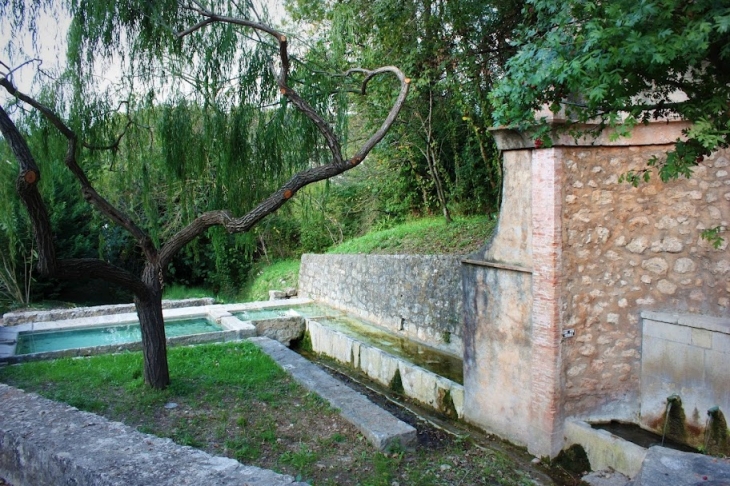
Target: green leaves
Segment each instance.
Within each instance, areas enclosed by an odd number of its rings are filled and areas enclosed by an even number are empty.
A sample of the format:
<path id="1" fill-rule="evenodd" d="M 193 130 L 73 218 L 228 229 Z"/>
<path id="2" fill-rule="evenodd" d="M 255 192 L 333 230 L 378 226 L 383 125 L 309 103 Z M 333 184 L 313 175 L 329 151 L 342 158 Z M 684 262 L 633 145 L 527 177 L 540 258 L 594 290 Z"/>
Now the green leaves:
<path id="1" fill-rule="evenodd" d="M 571 120 L 581 123 L 597 120 L 609 127 L 618 127 L 624 123 L 622 112 L 642 122 L 676 115 L 695 124 L 666 160 L 654 162 L 663 181 L 689 175 L 698 158 L 730 143 L 728 106 L 730 102 L 730 22 L 730 8 L 712 0 L 688 2 L 677 0 L 618 0 L 598 3 L 577 1 L 531 0 L 526 8 L 536 13 L 536 26 L 523 27 L 519 32 L 520 50 L 507 63 L 506 75 L 497 85 L 491 96 L 495 124 L 526 128 L 540 123 L 534 116 L 534 110 L 547 103 L 554 112 L 561 105 Z"/>

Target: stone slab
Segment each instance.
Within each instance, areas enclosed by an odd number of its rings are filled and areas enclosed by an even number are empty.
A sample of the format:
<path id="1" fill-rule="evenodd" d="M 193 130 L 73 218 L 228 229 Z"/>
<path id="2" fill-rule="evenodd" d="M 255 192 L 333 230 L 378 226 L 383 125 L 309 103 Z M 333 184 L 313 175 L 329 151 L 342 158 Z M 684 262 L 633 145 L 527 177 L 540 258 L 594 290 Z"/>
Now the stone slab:
<path id="1" fill-rule="evenodd" d="M 399 444 L 406 447 L 416 441 L 416 429 L 395 417 L 370 401 L 363 395 L 353 390 L 282 344 L 269 338 L 257 337 L 249 340 L 257 345 L 293 376 L 296 381 L 328 401 L 332 407 L 339 409 L 342 417 L 351 423 L 376 447 L 381 450 L 386 450 Z"/>
<path id="2" fill-rule="evenodd" d="M 629 478 L 618 472 L 610 470 L 604 470 L 602 471 L 598 471 L 592 472 L 582 477 L 581 481 L 591 486 L 627 486 L 629 482 Z"/>
<path id="3" fill-rule="evenodd" d="M 212 486 L 235 485 L 267 486 L 304 485 L 287 476 L 251 466 L 247 466 L 229 458 L 214 456 L 193 448 L 178 445 L 170 440 L 141 433 L 128 426 L 8 386 L 0 384 L 0 402 L 2 406 L 0 417 L 0 475 L 16 486 L 36 486 L 70 484 L 81 486 L 176 486 L 201 485 Z"/>
<path id="4" fill-rule="evenodd" d="M 635 486 L 730 486 L 730 458 L 719 458 L 698 454 L 686 453 L 662 447 L 656 446 L 649 449 L 639 472 L 630 485 Z"/>

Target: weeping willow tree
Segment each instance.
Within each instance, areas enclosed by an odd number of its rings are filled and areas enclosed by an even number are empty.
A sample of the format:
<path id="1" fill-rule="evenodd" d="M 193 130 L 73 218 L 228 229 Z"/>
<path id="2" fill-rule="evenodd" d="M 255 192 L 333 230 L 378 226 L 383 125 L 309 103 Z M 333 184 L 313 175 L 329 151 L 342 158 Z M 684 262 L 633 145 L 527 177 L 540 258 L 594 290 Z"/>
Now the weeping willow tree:
<path id="1" fill-rule="evenodd" d="M 40 275 L 64 279 L 99 278 L 118 285 L 133 293 L 142 331 L 145 382 L 155 388 L 165 388 L 170 382 L 161 302 L 168 264 L 181 249 L 207 231 L 215 237 L 244 233 L 286 203 L 304 186 L 336 176 L 360 164 L 390 129 L 406 99 L 410 82 L 397 67 L 355 68 L 336 76 L 310 69 L 290 55 L 288 35 L 267 25 L 265 13 L 248 3 L 224 0 L 207 2 L 70 0 L 63 8 L 71 21 L 68 35 L 67 68 L 55 82 L 60 96 L 49 104 L 15 87 L 14 75 L 37 64 L 32 61 L 2 62 L 0 85 L 8 94 L 0 103 L 0 129 L 17 162 L 16 192 L 27 210 L 33 228 Z M 37 113 L 66 141 L 65 153 L 59 157 L 75 178 L 82 198 L 107 220 L 127 232 L 134 241 L 144 264 L 138 273 L 101 258 L 58 259 L 47 205 L 38 187 L 42 167 L 57 160 L 36 161 L 18 125 L 28 111 Z M 346 144 L 346 111 L 354 96 L 364 96 L 373 84 L 392 93 L 392 105 L 382 111 L 382 123 L 360 146 Z M 44 9 L 59 8 L 53 3 L 32 2 L 32 8 L 21 1 L 0 4 L 0 17 L 8 19 L 14 33 L 36 30 Z M 99 75 L 113 70 L 120 65 L 119 83 L 99 82 Z"/>

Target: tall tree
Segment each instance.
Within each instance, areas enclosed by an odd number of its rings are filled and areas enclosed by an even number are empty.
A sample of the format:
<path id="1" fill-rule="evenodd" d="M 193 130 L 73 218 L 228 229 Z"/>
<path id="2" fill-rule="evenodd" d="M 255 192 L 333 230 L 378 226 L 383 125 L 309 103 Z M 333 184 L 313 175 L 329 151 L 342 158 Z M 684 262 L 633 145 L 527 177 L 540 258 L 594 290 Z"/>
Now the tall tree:
<path id="1" fill-rule="evenodd" d="M 382 58 L 390 58 L 413 76 L 413 94 L 402 118 L 389 134 L 388 143 L 380 147 L 383 163 L 391 166 L 386 184 L 405 184 L 411 192 L 423 195 L 420 202 L 408 210 L 441 210 L 448 219 L 449 207 L 466 212 L 495 211 L 498 207 L 501 172 L 497 150 L 487 130 L 491 123 L 491 110 L 487 95 L 502 72 L 502 67 L 514 50 L 507 40 L 522 18 L 522 0 L 408 0 L 396 2 L 385 0 L 353 0 L 314 2 L 307 0 L 291 0 L 289 4 L 296 18 L 302 18 L 316 25 L 323 44 L 331 47 L 327 58 L 343 67 L 351 63 L 369 63 Z"/>
<path id="2" fill-rule="evenodd" d="M 730 143 L 730 7 L 727 2 L 712 0 L 613 0 L 609 2 L 587 2 L 575 0 L 528 0 L 526 11 L 534 22 L 519 30 L 517 44 L 520 50 L 508 62 L 506 75 L 493 94 L 495 123 L 523 128 L 539 126 L 536 137 L 548 132 L 543 120 L 535 120 L 535 111 L 546 105 L 555 113 L 563 111 L 563 116 L 578 124 L 598 120 L 601 127 L 612 126 L 626 133 L 633 125 L 659 118 L 679 117 L 694 124 L 664 160 L 649 160 L 650 166 L 657 166 L 662 181 L 690 175 L 692 168 L 718 147 L 727 147 Z M 649 177 L 650 168 L 627 176 L 633 182 Z"/>
<path id="3" fill-rule="evenodd" d="M 170 383 L 161 300 L 166 270 L 175 254 L 208 229 L 218 227 L 230 233 L 246 232 L 293 197 L 303 186 L 338 175 L 360 164 L 393 125 L 407 97 L 410 82 L 398 68 L 391 66 L 370 70 L 357 68 L 346 71 L 345 79 L 355 79 L 363 96 L 374 79 L 390 74 L 399 82 L 383 122 L 347 158 L 343 153 L 341 135 L 333 126 L 331 113 L 336 107 L 329 96 L 334 78 L 317 72 L 313 82 L 303 74 L 304 69 L 292 69 L 287 36 L 262 22 L 249 20 L 244 15 L 257 15 L 252 7 L 232 1 L 205 5 L 200 2 L 106 2 L 79 0 L 70 2 L 69 69 L 66 76 L 72 89 L 67 106 L 50 107 L 16 88 L 10 63 L 4 63 L 0 84 L 12 98 L 0 105 L 0 130 L 18 162 L 17 191 L 30 216 L 36 242 L 39 274 L 63 279 L 100 278 L 132 291 L 142 330 L 145 382 L 155 388 L 164 388 Z M 24 138 L 6 108 L 17 105 L 38 111 L 67 141 L 64 162 L 77 181 L 84 199 L 106 218 L 132 236 L 145 263 L 139 275 L 99 258 L 58 259 L 48 209 L 37 186 L 42 173 Z M 100 58 L 111 59 L 115 54 L 126 70 L 120 99 L 110 88 L 99 94 L 94 71 Z M 96 189 L 117 177 L 120 182 L 137 185 L 142 191 L 114 204 Z M 23 1 L 0 7 L 0 15 L 14 15 L 13 29 L 32 27 L 36 12 L 26 12 Z M 103 162 L 113 163 L 118 173 L 102 169 Z M 167 185 L 152 178 L 167 175 Z M 167 200 L 184 210 L 161 204 Z M 167 199 L 158 197 L 160 192 L 169 192 Z M 142 209 L 126 211 L 137 203 Z M 108 150 L 114 155 L 97 155 Z M 219 209 L 226 203 L 233 209 Z"/>

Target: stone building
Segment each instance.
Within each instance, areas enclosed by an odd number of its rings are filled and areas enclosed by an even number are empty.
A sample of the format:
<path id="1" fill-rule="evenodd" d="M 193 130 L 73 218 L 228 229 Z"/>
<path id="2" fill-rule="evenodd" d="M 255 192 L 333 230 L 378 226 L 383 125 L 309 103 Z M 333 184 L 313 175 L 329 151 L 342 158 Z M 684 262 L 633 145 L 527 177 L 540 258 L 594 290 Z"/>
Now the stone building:
<path id="1" fill-rule="evenodd" d="M 494 132 L 504 157 L 504 198 L 498 229 L 482 251 L 467 258 L 462 269 L 464 298 L 464 419 L 526 447 L 535 455 L 555 456 L 566 443 L 566 420 L 571 417 L 588 421 L 621 420 L 656 429 L 665 411 L 668 395 L 681 395 L 690 432 L 689 443 L 703 436 L 707 410 L 714 407 L 730 413 L 730 268 L 728 233 L 718 249 L 700 236 L 703 229 L 730 224 L 730 152 L 715 152 L 694 169 L 692 178 L 662 183 L 655 174 L 651 181 L 635 187 L 618 179 L 626 171 L 643 169 L 651 156 L 663 157 L 687 125 L 676 121 L 637 126 L 630 137 L 612 140 L 610 134 L 576 139 L 555 130 L 553 147 L 537 149 L 529 135 L 503 129 Z"/>

